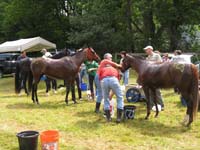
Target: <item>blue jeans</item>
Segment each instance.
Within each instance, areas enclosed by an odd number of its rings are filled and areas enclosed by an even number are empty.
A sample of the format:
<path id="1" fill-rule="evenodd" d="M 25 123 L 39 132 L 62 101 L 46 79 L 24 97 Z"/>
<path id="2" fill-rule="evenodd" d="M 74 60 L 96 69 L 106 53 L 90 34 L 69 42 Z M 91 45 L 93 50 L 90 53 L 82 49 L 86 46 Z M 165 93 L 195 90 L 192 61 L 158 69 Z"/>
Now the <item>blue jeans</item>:
<path id="1" fill-rule="evenodd" d="M 82 70 L 81 68 L 80 75 L 80 79 L 81 83 L 83 83 L 82 80 L 85 75 L 88 81 L 88 76 L 87 72 L 85 68 L 83 68 Z"/>
<path id="2" fill-rule="evenodd" d="M 116 96 L 117 100 L 117 107 L 118 109 L 122 109 L 123 111 L 124 103 L 123 95 L 122 91 L 119 81 L 116 77 L 105 77 L 101 82 L 102 91 L 104 99 L 104 110 L 110 110 L 110 103 L 109 96 L 110 90 L 112 90 Z"/>
<path id="3" fill-rule="evenodd" d="M 103 99 L 102 90 L 99 78 L 98 74 L 96 74 L 94 80 L 96 88 L 96 92 L 97 96 L 96 101 L 97 103 L 101 103 L 102 99 Z"/>
<path id="4" fill-rule="evenodd" d="M 129 70 L 126 70 L 122 75 L 123 83 L 125 86 L 128 85 L 129 77 Z"/>

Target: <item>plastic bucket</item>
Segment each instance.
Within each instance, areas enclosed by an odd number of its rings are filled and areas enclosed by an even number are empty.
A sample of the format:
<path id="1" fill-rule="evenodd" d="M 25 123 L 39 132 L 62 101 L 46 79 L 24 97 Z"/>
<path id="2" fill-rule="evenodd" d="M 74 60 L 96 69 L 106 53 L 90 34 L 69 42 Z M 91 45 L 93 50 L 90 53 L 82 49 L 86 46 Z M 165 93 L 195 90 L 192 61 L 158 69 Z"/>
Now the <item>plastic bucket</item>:
<path id="1" fill-rule="evenodd" d="M 37 150 L 38 144 L 38 138 L 39 132 L 35 131 L 22 131 L 24 132 L 17 133 L 16 137 L 17 136 L 18 137 L 19 147 L 20 150 Z"/>
<path id="2" fill-rule="evenodd" d="M 86 91 L 87 89 L 87 84 L 85 83 L 81 83 L 81 89 L 82 91 Z"/>
<path id="3" fill-rule="evenodd" d="M 46 130 L 48 131 L 44 131 L 40 133 L 41 145 L 41 149 L 44 150 L 58 150 L 59 133 L 57 130 Z"/>
<path id="4" fill-rule="evenodd" d="M 136 106 L 132 105 L 127 105 L 125 106 L 124 107 L 124 120 L 130 119 L 134 119 L 135 115 L 135 112 Z"/>

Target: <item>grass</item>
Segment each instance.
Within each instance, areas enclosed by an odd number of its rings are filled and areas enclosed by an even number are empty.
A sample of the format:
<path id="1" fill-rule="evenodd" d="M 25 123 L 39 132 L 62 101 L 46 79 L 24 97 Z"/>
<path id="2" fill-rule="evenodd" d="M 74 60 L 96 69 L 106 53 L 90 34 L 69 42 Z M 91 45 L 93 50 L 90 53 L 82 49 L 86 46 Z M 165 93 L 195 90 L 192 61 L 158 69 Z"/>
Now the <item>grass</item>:
<path id="1" fill-rule="evenodd" d="M 185 107 L 181 106 L 179 96 L 172 91 L 174 90 L 162 90 L 162 94 L 164 98 L 165 106 L 165 111 L 161 111 L 158 118 L 154 118 L 154 112 L 152 112 L 149 120 L 144 120 L 146 113 L 146 108 L 144 103 L 134 103 L 137 107 L 134 120 L 128 120 L 120 124 L 115 123 L 115 117 L 111 123 L 107 123 L 102 114 L 95 114 L 94 111 L 95 103 L 87 100 L 85 91 L 83 94 L 84 99 L 77 104 L 73 104 L 71 100 L 69 102 L 69 106 L 66 106 L 64 101 L 65 95 L 65 90 L 61 90 L 56 94 L 51 93 L 49 97 L 45 97 L 44 83 L 40 82 L 38 94 L 40 105 L 33 104 L 30 95 L 28 98 L 23 92 L 21 96 L 16 95 L 14 92 L 14 81 L 12 77 L 7 77 L 0 80 L 0 102 L 1 106 L 0 111 L 0 150 L 18 150 L 18 143 L 16 135 L 19 132 L 26 130 L 35 130 L 40 132 L 45 130 L 54 129 L 58 129 L 60 134 L 59 145 L 59 150 L 125 150 L 172 150 L 194 150 L 199 149 L 200 145 L 199 138 L 200 140 L 200 135 L 199 112 L 196 120 L 195 120 L 190 128 L 185 127 L 180 124 L 185 113 Z M 131 77 L 131 82 L 135 81 L 135 77 Z M 40 150 L 40 142 L 37 148 Z"/>

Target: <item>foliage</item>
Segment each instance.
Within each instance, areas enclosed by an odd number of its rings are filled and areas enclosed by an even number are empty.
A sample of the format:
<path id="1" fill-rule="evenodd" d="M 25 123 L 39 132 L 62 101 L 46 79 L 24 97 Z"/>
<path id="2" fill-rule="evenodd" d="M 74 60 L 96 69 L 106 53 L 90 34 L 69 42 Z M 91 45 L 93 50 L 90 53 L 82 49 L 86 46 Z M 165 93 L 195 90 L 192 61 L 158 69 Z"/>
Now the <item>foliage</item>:
<path id="1" fill-rule="evenodd" d="M 111 52 L 118 52 L 124 50 L 135 52 L 141 52 L 144 46 L 151 44 L 157 49 L 163 52 L 169 51 L 173 51 L 176 49 L 181 49 L 184 51 L 193 51 L 198 50 L 199 41 L 193 42 L 196 37 L 196 33 L 200 32 L 199 27 L 200 13 L 200 1 L 194 0 L 134 0 L 83 0 L 60 0 L 56 1 L 52 0 L 2 0 L 0 3 L 0 18 L 2 22 L 0 25 L 0 41 L 10 40 L 14 40 L 19 38 L 23 38 L 36 36 L 40 36 L 56 43 L 58 48 L 62 48 L 65 46 L 71 48 L 79 48 L 85 45 L 91 45 L 102 54 L 107 51 Z M 185 35 L 191 39 L 186 41 Z"/>

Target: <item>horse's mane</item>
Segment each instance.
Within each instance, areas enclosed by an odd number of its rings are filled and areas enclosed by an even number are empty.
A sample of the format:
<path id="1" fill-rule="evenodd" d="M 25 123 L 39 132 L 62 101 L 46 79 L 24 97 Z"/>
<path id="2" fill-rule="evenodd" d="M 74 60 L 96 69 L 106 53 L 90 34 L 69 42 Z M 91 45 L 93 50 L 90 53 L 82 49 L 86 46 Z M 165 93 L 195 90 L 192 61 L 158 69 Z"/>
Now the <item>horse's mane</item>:
<path id="1" fill-rule="evenodd" d="M 134 53 L 129 53 L 129 55 L 137 59 L 147 60 L 146 59 L 146 58 L 140 55 L 132 54 Z"/>
<path id="2" fill-rule="evenodd" d="M 77 54 L 78 53 L 82 52 L 84 49 L 82 48 L 79 49 L 75 51 L 77 52 L 71 54 L 70 56 L 73 56 Z"/>

